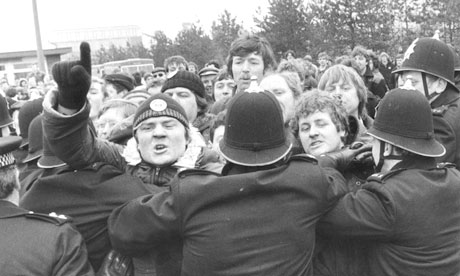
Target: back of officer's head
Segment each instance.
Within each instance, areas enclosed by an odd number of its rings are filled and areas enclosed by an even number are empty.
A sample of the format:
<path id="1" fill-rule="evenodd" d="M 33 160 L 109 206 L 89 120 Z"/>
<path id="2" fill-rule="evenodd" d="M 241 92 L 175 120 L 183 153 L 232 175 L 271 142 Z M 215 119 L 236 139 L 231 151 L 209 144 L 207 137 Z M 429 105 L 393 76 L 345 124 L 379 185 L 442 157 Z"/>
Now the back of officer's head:
<path id="1" fill-rule="evenodd" d="M 17 136 L 1 137 L 0 140 L 0 199 L 4 199 L 9 197 L 15 189 L 19 190 L 18 172 L 15 164 L 15 160 L 13 155 L 13 151 L 17 149 L 21 143 L 21 139 Z"/>
<path id="2" fill-rule="evenodd" d="M 244 166 L 253 167 L 271 165 L 281 160 L 289 154 L 291 148 L 291 144 L 287 139 L 284 128 L 282 110 L 276 98 L 269 92 L 264 91 L 262 92 L 245 92 L 237 94 L 230 102 L 228 108 L 225 123 L 225 134 L 219 145 L 221 151 L 224 157 L 228 162 Z"/>
<path id="3" fill-rule="evenodd" d="M 445 148 L 435 139 L 434 132 L 432 113 L 428 100 L 418 91 L 406 86 L 405 88 L 399 88 L 389 91 L 382 100 L 379 105 L 373 126 L 369 129 L 368 133 L 375 138 L 383 142 L 388 143 L 410 153 L 421 156 L 430 157 L 439 157 L 445 155 Z"/>

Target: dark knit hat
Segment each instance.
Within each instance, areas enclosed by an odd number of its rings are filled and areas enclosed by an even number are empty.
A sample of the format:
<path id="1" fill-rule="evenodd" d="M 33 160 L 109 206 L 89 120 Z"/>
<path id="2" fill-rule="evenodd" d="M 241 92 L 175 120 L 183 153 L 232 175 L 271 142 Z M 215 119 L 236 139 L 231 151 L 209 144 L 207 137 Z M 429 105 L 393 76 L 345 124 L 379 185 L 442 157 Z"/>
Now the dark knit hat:
<path id="1" fill-rule="evenodd" d="M 186 113 L 182 106 L 173 99 L 167 95 L 163 94 L 156 94 L 151 97 L 140 105 L 136 112 L 134 116 L 133 125 L 133 132 L 137 131 L 136 130 L 143 121 L 149 118 L 166 116 L 171 117 L 176 119 L 180 122 L 187 128 L 189 127 L 189 123 L 186 116 Z"/>
<path id="2" fill-rule="evenodd" d="M 105 75 L 104 80 L 110 83 L 115 83 L 125 88 L 129 91 L 133 90 L 134 88 L 134 80 L 131 76 L 124 74 L 119 73 L 115 73 L 113 74 Z"/>
<path id="3" fill-rule="evenodd" d="M 21 142 L 21 138 L 17 136 L 9 136 L 5 137 L 1 137 L 0 140 L 0 168 L 2 168 L 15 164 L 15 159 L 13 155 L 13 151 L 15 151 L 19 146 Z"/>
<path id="4" fill-rule="evenodd" d="M 38 115 L 40 116 L 35 117 L 30 124 L 28 132 L 29 132 L 29 137 L 30 137 L 29 141 L 28 154 L 24 160 L 21 162 L 26 163 L 27 163 L 36 159 L 42 156 L 43 152 L 43 140 L 42 119 L 42 115 Z"/>
<path id="5" fill-rule="evenodd" d="M 205 96 L 205 88 L 200 78 L 196 74 L 186 71 L 176 71 L 169 74 L 167 79 L 162 87 L 161 92 L 163 92 L 169 89 L 179 87 L 183 87 L 189 89 L 196 95 L 202 98 L 206 97 Z"/>
<path id="6" fill-rule="evenodd" d="M 8 104 L 5 98 L 0 94 L 0 128 L 7 126 L 13 123 L 13 121 L 9 113 L 9 109 Z"/>
<path id="7" fill-rule="evenodd" d="M 31 121 L 41 113 L 43 109 L 42 102 L 43 104 L 43 98 L 39 98 L 34 100 L 26 102 L 20 109 L 18 116 L 18 120 L 20 132 L 22 139 L 21 148 L 27 146 L 29 143 L 29 128 Z"/>

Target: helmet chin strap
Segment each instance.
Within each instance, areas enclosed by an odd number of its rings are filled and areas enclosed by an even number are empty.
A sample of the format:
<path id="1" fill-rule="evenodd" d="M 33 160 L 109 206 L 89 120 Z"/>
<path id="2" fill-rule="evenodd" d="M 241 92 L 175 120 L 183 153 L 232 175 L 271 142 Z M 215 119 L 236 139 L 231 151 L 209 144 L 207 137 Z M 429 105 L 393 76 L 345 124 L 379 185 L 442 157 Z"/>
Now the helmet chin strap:
<path id="1" fill-rule="evenodd" d="M 384 162 L 384 158 L 385 142 L 379 140 L 380 148 L 379 157 L 379 161 L 375 168 L 376 173 L 377 172 L 380 172 L 383 166 Z"/>
<path id="2" fill-rule="evenodd" d="M 424 91 L 425 96 L 427 99 L 429 101 L 437 95 L 437 93 L 432 93 L 430 96 L 428 89 L 426 74 L 427 73 L 422 72 L 421 74 L 422 76 L 422 80 Z"/>
<path id="3" fill-rule="evenodd" d="M 380 146 L 379 161 L 377 165 L 375 167 L 375 171 L 380 173 L 384 164 L 384 160 L 403 160 L 403 156 L 399 155 L 390 154 L 386 156 L 385 155 L 385 148 L 386 142 L 380 141 L 379 139 Z"/>

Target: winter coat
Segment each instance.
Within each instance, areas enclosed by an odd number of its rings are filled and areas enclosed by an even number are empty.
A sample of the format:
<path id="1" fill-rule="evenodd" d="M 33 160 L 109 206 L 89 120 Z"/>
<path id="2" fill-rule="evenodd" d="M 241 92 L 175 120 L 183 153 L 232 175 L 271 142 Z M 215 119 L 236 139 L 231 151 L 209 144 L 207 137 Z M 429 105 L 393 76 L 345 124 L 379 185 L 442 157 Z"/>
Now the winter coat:
<path id="1" fill-rule="evenodd" d="M 443 144 L 446 149 L 446 154 L 442 157 L 438 158 L 436 162 L 447 162 L 454 163 L 460 169 L 460 95 L 458 91 L 453 89 L 449 84 L 445 91 L 440 94 L 431 104 L 433 116 L 433 123 L 435 136 L 437 140 Z"/>
<path id="2" fill-rule="evenodd" d="M 88 257 L 94 269 L 98 270 L 104 258 L 112 248 L 109 239 L 107 231 L 107 219 L 113 209 L 128 201 L 143 195 L 150 194 L 155 186 L 149 185 L 149 190 L 138 178 L 127 175 L 112 166 L 101 163 L 95 163 L 94 165 L 80 170 L 74 170 L 66 166 L 54 169 L 46 169 L 41 177 L 30 186 L 20 202 L 21 207 L 35 212 L 46 213 L 55 212 L 72 217 L 73 223 L 84 238 L 88 252 Z"/>
<path id="3" fill-rule="evenodd" d="M 10 202 L 4 200 L 0 200 L 0 227 L 1 231 L 0 244 L 0 270 L 2 275 L 24 275 L 31 276 L 36 275 L 65 276 L 88 276 L 95 275 L 87 258 L 87 252 L 83 239 L 76 229 L 70 223 L 70 219 L 54 217 L 49 215 L 34 213 L 19 207 Z"/>
<path id="4" fill-rule="evenodd" d="M 280 166 L 268 168 L 249 168 L 235 165 L 224 171 L 224 177 L 202 171 L 190 170 L 180 172 L 172 182 L 168 191 L 139 198 L 115 210 L 109 218 L 109 231 L 112 243 L 116 249 L 125 254 L 132 255 L 182 239 L 184 243 L 183 252 L 182 275 L 297 275 L 312 275 L 312 257 L 315 244 L 315 225 L 322 215 L 329 210 L 344 192 L 344 179 L 337 171 L 320 168 L 311 158 L 295 156 L 288 162 Z"/>
<path id="5" fill-rule="evenodd" d="M 320 222 L 318 231 L 327 237 L 357 239 L 368 244 L 365 253 L 368 271 L 361 275 L 457 275 L 460 270 L 460 197 L 460 172 L 455 169 L 444 166 L 437 167 L 434 158 L 415 156 L 404 160 L 397 164 L 390 172 L 374 175 L 368 178 L 367 182 L 355 193 L 350 193 L 344 196 L 338 203 Z"/>

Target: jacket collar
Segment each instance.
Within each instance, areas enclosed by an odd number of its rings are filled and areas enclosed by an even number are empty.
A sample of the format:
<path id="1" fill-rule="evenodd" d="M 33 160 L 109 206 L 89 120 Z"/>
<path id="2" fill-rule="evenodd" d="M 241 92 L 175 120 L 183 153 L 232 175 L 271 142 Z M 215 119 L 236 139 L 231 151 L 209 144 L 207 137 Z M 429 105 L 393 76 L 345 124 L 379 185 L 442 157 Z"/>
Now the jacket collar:
<path id="1" fill-rule="evenodd" d="M 3 218 L 8 218 L 21 216 L 28 213 L 28 211 L 19 207 L 16 205 L 8 201 L 4 200 L 0 200 L 0 219 Z"/>
<path id="2" fill-rule="evenodd" d="M 426 170 L 436 168 L 437 166 L 435 158 L 430 157 L 416 156 L 408 156 L 403 160 L 395 165 L 391 170 L 404 169 L 417 169 Z"/>
<path id="3" fill-rule="evenodd" d="M 432 109 L 433 108 L 437 108 L 443 105 L 446 105 L 451 103 L 458 99 L 460 95 L 459 96 L 459 92 L 455 90 L 449 85 L 448 85 L 445 91 L 440 94 L 431 104 Z"/>

